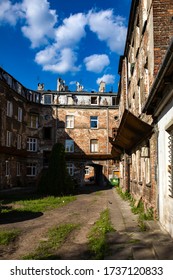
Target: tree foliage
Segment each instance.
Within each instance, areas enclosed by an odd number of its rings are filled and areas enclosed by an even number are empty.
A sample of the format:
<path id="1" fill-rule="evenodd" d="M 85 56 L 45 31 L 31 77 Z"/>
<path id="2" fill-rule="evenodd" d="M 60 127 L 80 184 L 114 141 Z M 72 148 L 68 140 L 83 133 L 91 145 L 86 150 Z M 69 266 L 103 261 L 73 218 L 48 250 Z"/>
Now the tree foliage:
<path id="1" fill-rule="evenodd" d="M 43 170 L 38 184 L 38 192 L 46 194 L 55 195 L 63 195 L 72 193 L 74 189 L 74 185 L 72 180 L 69 174 L 68 173 L 66 166 L 65 156 L 65 152 L 63 144 L 59 143 L 57 143 L 53 146 L 52 151 L 50 157 L 49 163 L 48 170 Z"/>

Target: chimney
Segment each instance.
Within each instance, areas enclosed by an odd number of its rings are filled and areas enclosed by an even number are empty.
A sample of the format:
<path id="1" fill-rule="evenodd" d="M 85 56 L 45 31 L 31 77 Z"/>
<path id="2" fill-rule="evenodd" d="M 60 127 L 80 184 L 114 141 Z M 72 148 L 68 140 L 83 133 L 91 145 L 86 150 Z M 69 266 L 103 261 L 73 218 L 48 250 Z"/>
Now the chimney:
<path id="1" fill-rule="evenodd" d="M 103 80 L 102 82 L 101 80 L 99 88 L 99 92 L 105 92 L 106 84 Z"/>
<path id="2" fill-rule="evenodd" d="M 44 90 L 44 84 L 42 83 L 43 84 L 39 83 L 38 84 L 37 90 L 40 91 Z"/>
<path id="3" fill-rule="evenodd" d="M 65 85 L 65 81 L 64 81 L 60 78 L 58 78 L 57 81 L 57 91 L 62 92 L 68 91 L 68 86 Z"/>

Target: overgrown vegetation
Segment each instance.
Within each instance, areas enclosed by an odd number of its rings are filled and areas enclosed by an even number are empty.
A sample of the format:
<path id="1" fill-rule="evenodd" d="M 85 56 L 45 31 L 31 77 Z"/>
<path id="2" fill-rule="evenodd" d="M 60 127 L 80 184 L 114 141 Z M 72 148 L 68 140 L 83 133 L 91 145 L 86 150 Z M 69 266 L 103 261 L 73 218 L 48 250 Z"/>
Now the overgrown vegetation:
<path id="1" fill-rule="evenodd" d="M 15 211 L 21 211 L 40 212 L 45 212 L 45 211 L 60 207 L 65 205 L 72 201 L 73 201 L 77 198 L 74 196 L 66 196 L 58 197 L 52 196 L 48 196 L 46 197 L 39 197 L 41 198 L 36 197 L 32 197 L 28 199 L 24 200 L 11 201 L 11 203 L 15 203 L 14 204 Z M 8 213 L 13 211 L 13 208 L 4 207 L 6 208 L 3 209 L 2 207 L 1 214 L 9 212 Z M 3 202 L 4 205 L 5 201 L 5 199 Z"/>
<path id="2" fill-rule="evenodd" d="M 132 213 L 137 214 L 138 216 L 138 220 L 139 226 L 142 232 L 143 231 L 147 230 L 147 228 L 145 222 L 147 220 L 153 220 L 153 210 L 154 209 L 150 208 L 146 210 L 144 209 L 144 205 L 142 201 L 140 200 L 136 205 L 136 202 L 132 197 L 129 192 L 123 192 L 121 187 L 117 187 L 116 189 L 118 193 L 121 197 L 121 198 L 125 200 L 129 200 L 131 208 Z"/>
<path id="3" fill-rule="evenodd" d="M 14 229 L 10 230 L 1 230 L 0 233 L 0 245 L 9 245 L 12 241 L 13 243 L 18 236 L 19 236 L 20 232 L 21 231 L 17 229 Z"/>
<path id="4" fill-rule="evenodd" d="M 57 143 L 53 146 L 52 151 L 50 157 L 49 166 L 47 171 L 42 172 L 38 185 L 38 192 L 40 193 L 52 195 L 63 195 L 70 194 L 74 193 L 75 185 L 73 181 L 68 173 L 66 166 L 65 156 L 65 152 L 63 144 L 59 143 Z"/>
<path id="5" fill-rule="evenodd" d="M 59 226 L 51 229 L 50 229 L 45 237 L 45 240 L 41 241 L 38 247 L 34 252 L 23 257 L 23 259 L 32 260 L 38 260 L 59 259 L 58 254 L 57 256 L 56 251 L 62 244 L 66 239 L 71 232 L 79 226 L 75 224 L 63 224 Z"/>
<path id="6" fill-rule="evenodd" d="M 107 250 L 108 250 L 108 246 L 106 242 L 106 235 L 109 231 L 110 232 L 114 231 L 114 228 L 112 226 L 111 221 L 110 223 L 109 210 L 107 209 L 101 213 L 100 216 L 100 217 L 96 222 L 90 231 L 88 235 L 89 244 L 89 248 L 93 259 L 103 259 L 106 254 Z"/>

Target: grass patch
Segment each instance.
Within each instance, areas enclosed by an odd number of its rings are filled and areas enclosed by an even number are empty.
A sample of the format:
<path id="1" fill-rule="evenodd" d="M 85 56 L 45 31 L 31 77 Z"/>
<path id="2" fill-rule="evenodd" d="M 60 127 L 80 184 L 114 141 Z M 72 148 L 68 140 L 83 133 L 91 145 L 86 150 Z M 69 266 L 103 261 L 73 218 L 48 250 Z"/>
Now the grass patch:
<path id="1" fill-rule="evenodd" d="M 14 242 L 14 241 L 19 235 L 20 234 L 20 230 L 14 229 L 10 230 L 1 230 L 0 233 L 0 245 L 8 245 L 12 242 Z"/>
<path id="2" fill-rule="evenodd" d="M 100 218 L 97 220 L 95 224 L 90 231 L 88 235 L 89 244 L 89 248 L 93 257 L 93 259 L 103 259 L 108 249 L 108 247 L 106 241 L 106 234 L 109 232 L 115 231 L 111 224 L 109 214 L 109 210 L 107 209 L 104 211 L 100 214 Z"/>
<path id="3" fill-rule="evenodd" d="M 20 211 L 40 212 L 44 212 L 55 208 L 63 206 L 76 199 L 76 197 L 74 196 L 68 196 L 58 197 L 52 196 L 49 196 L 45 197 L 32 197 L 28 199 L 19 200 L 13 201 L 10 202 L 15 204 L 14 205 L 15 210 Z M 13 211 L 13 209 L 9 209 L 3 209 L 0 211 L 6 213 L 12 211 Z M 3 204 L 5 204 L 5 201 L 3 201 Z"/>
<path id="4" fill-rule="evenodd" d="M 122 192 L 122 188 L 121 187 L 117 187 L 116 189 L 118 193 L 124 201 L 125 200 L 129 200 L 130 202 L 131 209 L 132 213 L 133 213 L 138 215 L 138 223 L 141 230 L 142 231 L 146 231 L 147 229 L 147 227 L 145 223 L 146 220 L 153 220 L 153 210 L 154 209 L 150 208 L 145 211 L 143 202 L 140 200 L 136 207 L 135 202 L 135 201 L 132 197 L 130 193 L 126 191 L 127 192 Z"/>
<path id="5" fill-rule="evenodd" d="M 34 252 L 23 257 L 23 259 L 32 260 L 39 260 L 54 259 L 58 259 L 58 256 L 56 255 L 56 251 L 62 244 L 71 232 L 79 226 L 75 224 L 64 224 L 57 227 L 50 229 L 45 237 L 45 241 L 41 241 L 38 247 Z"/>

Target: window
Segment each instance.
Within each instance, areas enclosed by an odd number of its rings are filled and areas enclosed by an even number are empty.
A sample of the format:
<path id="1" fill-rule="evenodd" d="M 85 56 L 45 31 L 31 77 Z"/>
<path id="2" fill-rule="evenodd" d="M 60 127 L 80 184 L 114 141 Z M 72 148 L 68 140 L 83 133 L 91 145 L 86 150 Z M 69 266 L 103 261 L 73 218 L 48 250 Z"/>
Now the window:
<path id="1" fill-rule="evenodd" d="M 72 140 L 66 140 L 65 143 L 65 151 L 68 152 L 74 152 L 74 141 Z"/>
<path id="2" fill-rule="evenodd" d="M 30 127 L 33 128 L 38 128 L 38 115 L 34 114 L 33 114 L 31 115 L 30 116 Z"/>
<path id="3" fill-rule="evenodd" d="M 16 174 L 17 176 L 21 176 L 21 166 L 20 162 L 17 162 L 17 167 L 16 165 L 17 170 Z"/>
<path id="4" fill-rule="evenodd" d="M 37 164 L 35 163 L 28 163 L 27 166 L 27 176 L 36 176 L 37 174 Z"/>
<path id="5" fill-rule="evenodd" d="M 93 130 L 93 128 L 98 128 L 98 117 L 96 116 L 91 116 L 90 119 L 90 126 Z"/>
<path id="6" fill-rule="evenodd" d="M 72 163 L 67 163 L 67 169 L 70 176 L 73 176 L 74 174 L 74 164 Z"/>
<path id="7" fill-rule="evenodd" d="M 51 104 L 52 102 L 52 95 L 48 94 L 50 95 L 46 94 L 44 96 L 44 104 Z"/>
<path id="8" fill-rule="evenodd" d="M 90 168 L 89 167 L 85 167 L 85 175 L 89 175 L 90 173 Z"/>
<path id="9" fill-rule="evenodd" d="M 95 97 L 91 97 L 91 105 L 97 105 L 98 103 L 98 98 L 94 96 Z"/>
<path id="10" fill-rule="evenodd" d="M 98 140 L 96 139 L 91 139 L 90 144 L 90 150 L 93 154 L 94 153 L 98 152 Z"/>
<path id="11" fill-rule="evenodd" d="M 37 142 L 38 142 L 36 138 L 27 138 L 27 151 L 31 151 L 36 152 L 37 150 Z"/>
<path id="12" fill-rule="evenodd" d="M 74 116 L 72 115 L 67 115 L 66 118 L 66 128 L 74 128 Z"/>
<path id="13" fill-rule="evenodd" d="M 116 97 L 112 97 L 112 105 L 115 106 L 116 104 Z"/>
<path id="14" fill-rule="evenodd" d="M 7 116 L 12 117 L 13 111 L 13 106 L 12 102 L 8 101 L 7 102 Z"/>
<path id="15" fill-rule="evenodd" d="M 22 139 L 20 134 L 17 134 L 17 149 L 21 149 L 21 139 Z"/>
<path id="16" fill-rule="evenodd" d="M 173 197 L 173 127 L 167 132 L 169 133 L 168 140 L 168 162 L 169 160 L 168 165 L 168 179 L 169 195 L 171 197 Z"/>
<path id="17" fill-rule="evenodd" d="M 47 140 L 51 140 L 52 136 L 52 128 L 50 127 L 44 127 L 43 130 L 43 139 Z"/>
<path id="18" fill-rule="evenodd" d="M 22 122 L 22 108 L 18 107 L 18 121 L 21 122 Z"/>
<path id="19" fill-rule="evenodd" d="M 11 146 L 12 140 L 12 132 L 8 131 L 7 131 L 6 138 L 6 146 L 9 147 Z"/>
<path id="20" fill-rule="evenodd" d="M 10 174 L 10 166 L 9 161 L 5 161 L 5 176 L 9 176 Z"/>

